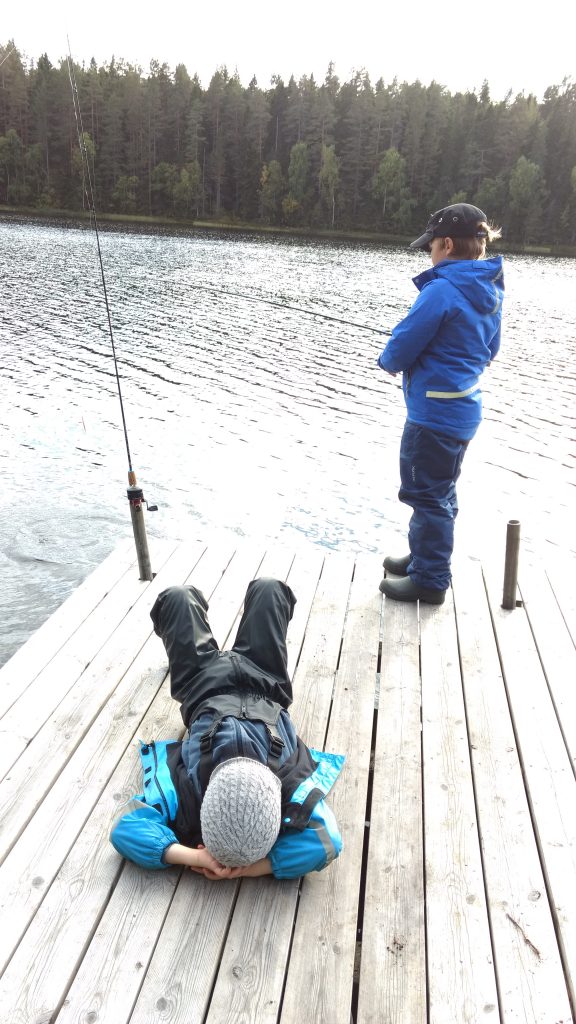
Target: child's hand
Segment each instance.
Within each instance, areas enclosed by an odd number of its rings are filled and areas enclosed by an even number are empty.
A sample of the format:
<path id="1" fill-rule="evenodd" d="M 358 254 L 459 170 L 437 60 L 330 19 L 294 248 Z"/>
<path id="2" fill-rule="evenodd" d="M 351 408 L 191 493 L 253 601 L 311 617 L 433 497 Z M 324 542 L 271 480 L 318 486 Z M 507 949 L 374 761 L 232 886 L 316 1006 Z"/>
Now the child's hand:
<path id="1" fill-rule="evenodd" d="M 242 877 L 255 877 L 272 873 L 272 867 L 269 859 L 265 858 L 244 867 L 227 867 L 218 862 L 202 843 L 195 848 L 188 847 L 175 843 L 166 848 L 164 852 L 164 860 L 165 864 L 181 865 L 212 880 L 236 879 Z"/>
<path id="2" fill-rule="evenodd" d="M 202 844 L 195 848 L 185 846 L 174 842 L 164 852 L 164 863 L 174 865 L 181 865 L 214 880 L 230 878 L 232 869 L 223 866 L 216 860 Z"/>
<path id="3" fill-rule="evenodd" d="M 230 869 L 231 873 L 229 877 L 233 878 L 244 877 L 257 877 L 272 873 L 272 866 L 269 858 L 264 858 L 250 865 Z"/>
<path id="4" fill-rule="evenodd" d="M 219 880 L 234 877 L 232 874 L 233 869 L 224 866 L 219 863 L 202 844 L 199 844 L 195 852 L 194 862 L 189 865 L 192 870 L 202 874 L 206 877 L 212 880 Z"/>
<path id="5" fill-rule="evenodd" d="M 258 877 L 272 872 L 271 862 L 268 858 L 264 858 L 250 865 L 239 867 L 225 867 L 217 862 L 203 845 L 199 844 L 198 851 L 201 851 L 202 861 L 198 866 L 191 867 L 192 869 L 212 880 L 233 879 L 244 877 Z"/>

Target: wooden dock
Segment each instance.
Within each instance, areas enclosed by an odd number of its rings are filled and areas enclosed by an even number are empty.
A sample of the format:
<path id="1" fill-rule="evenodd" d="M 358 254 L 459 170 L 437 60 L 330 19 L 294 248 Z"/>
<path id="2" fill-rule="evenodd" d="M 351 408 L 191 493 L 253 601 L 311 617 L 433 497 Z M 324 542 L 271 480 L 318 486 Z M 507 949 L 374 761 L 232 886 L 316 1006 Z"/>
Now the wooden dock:
<path id="1" fill-rule="evenodd" d="M 381 558 L 324 553 L 315 546 L 303 552 L 157 544 L 151 548 L 156 579 L 140 583 L 128 545 L 110 556 L 0 672 L 0 971 L 0 1018 L 3 1024 L 457 1024 L 465 1022 L 563 1024 L 573 1021 L 576 1004 L 576 600 L 567 583 L 575 573 L 520 572 L 520 607 L 508 613 L 500 608 L 502 581 L 470 561 L 455 570 L 453 589 L 443 607 L 403 605 L 380 598 Z M 210 622 L 222 646 L 232 642 L 247 582 L 259 574 L 287 579 L 298 599 L 288 638 L 295 690 L 293 718 L 305 741 L 348 756 L 330 800 L 343 832 L 344 852 L 328 869 L 295 881 L 267 879 L 212 882 L 181 868 L 149 873 L 121 860 L 107 839 L 118 807 L 141 789 L 136 739 L 176 738 L 182 731 L 178 707 L 169 697 L 164 649 L 152 630 L 149 611 L 156 595 L 168 585 L 193 581 L 210 599 Z"/>

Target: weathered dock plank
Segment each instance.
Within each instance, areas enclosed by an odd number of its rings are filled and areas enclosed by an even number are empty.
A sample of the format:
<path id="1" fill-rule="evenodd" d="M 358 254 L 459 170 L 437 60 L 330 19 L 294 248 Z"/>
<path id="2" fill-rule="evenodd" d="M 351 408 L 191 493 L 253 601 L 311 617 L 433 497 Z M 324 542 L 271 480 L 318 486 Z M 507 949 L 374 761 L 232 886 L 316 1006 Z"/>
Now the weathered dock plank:
<path id="1" fill-rule="evenodd" d="M 419 625 L 416 605 L 384 601 L 383 607 L 382 650 L 370 820 L 366 886 L 363 908 L 362 949 L 357 1024 L 426 1024 L 427 1015 L 424 898 L 424 862 L 422 808 L 421 699 L 419 653 Z"/>
<path id="2" fill-rule="evenodd" d="M 349 1024 L 356 950 L 356 933 L 365 823 L 367 789 L 370 763 L 380 623 L 380 599 L 374 583 L 378 576 L 378 559 L 363 557 L 356 560 L 334 690 L 333 705 L 326 743 L 327 749 L 347 755 L 347 763 L 330 800 L 341 829 L 347 855 L 337 859 L 328 870 L 307 876 L 302 881 L 300 906 L 297 916 L 280 1021 L 291 1022 L 301 1018 L 303 993 L 305 993 L 307 1016 L 319 1024 Z"/>
<path id="3" fill-rule="evenodd" d="M 448 1024 L 474 1023 L 498 1012 L 498 999 L 484 887 L 472 777 L 452 596 L 449 590 L 444 606 L 420 606 L 422 675 L 422 712 L 424 784 L 425 875 L 428 979 L 430 1018 Z"/>
<path id="4" fill-rule="evenodd" d="M 562 565 L 548 566 L 545 570 L 559 608 L 569 631 L 573 642 L 576 646 L 576 596 L 574 588 L 574 564 L 564 561 Z"/>
<path id="5" fill-rule="evenodd" d="M 576 886 L 572 883 L 576 877 L 576 779 L 560 723 L 553 705 L 535 641 L 526 614 L 509 614 L 503 610 L 491 577 L 488 577 L 488 590 L 494 627 L 502 662 L 505 683 L 532 816 L 533 827 L 541 861 L 568 989 L 573 1009 L 576 1002 Z"/>
<path id="6" fill-rule="evenodd" d="M 454 586 L 459 646 L 486 888 L 500 1001 L 502 1023 L 533 1024 L 545 1020 L 561 1021 L 569 1019 L 570 1006 L 523 779 L 522 770 L 493 631 L 482 571 L 479 565 L 473 565 L 456 579 Z M 517 617 L 525 615 L 521 609 L 504 614 Z"/>
<path id="7" fill-rule="evenodd" d="M 520 591 L 539 656 L 572 764 L 576 768 L 576 647 L 561 609 L 545 573 L 528 570 L 523 573 Z"/>

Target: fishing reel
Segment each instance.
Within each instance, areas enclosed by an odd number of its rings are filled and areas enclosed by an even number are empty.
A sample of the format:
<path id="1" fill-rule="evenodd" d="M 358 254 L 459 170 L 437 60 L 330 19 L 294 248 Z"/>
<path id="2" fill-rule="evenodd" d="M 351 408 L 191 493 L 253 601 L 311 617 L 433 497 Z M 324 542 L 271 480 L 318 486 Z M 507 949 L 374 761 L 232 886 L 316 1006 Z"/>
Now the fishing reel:
<path id="1" fill-rule="evenodd" d="M 127 495 L 129 503 L 132 507 L 140 509 L 144 504 L 148 512 L 153 512 L 158 511 L 158 505 L 149 503 L 144 497 L 142 488 L 134 484 L 127 488 Z"/>

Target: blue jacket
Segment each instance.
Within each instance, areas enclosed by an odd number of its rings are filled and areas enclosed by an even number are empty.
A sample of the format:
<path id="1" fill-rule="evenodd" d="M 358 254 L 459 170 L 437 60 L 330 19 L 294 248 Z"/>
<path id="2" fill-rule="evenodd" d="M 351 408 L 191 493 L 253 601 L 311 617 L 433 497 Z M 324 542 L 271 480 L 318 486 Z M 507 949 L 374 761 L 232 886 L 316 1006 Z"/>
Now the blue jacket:
<path id="1" fill-rule="evenodd" d="M 389 341 L 378 360 L 379 367 L 391 372 L 403 371 L 403 388 L 409 421 L 463 440 L 473 438 L 482 418 L 480 379 L 483 370 L 496 355 L 500 345 L 501 310 L 504 291 L 502 257 L 483 260 L 445 260 L 413 279 L 420 293 L 406 317 L 394 328 Z"/>
<path id="2" fill-rule="evenodd" d="M 173 843 L 195 846 L 201 841 L 199 814 L 201 800 L 196 773 L 185 765 L 190 763 L 190 743 L 205 726 L 201 718 L 184 743 L 176 741 L 141 744 L 140 753 L 144 778 L 144 793 L 132 799 L 110 834 L 111 843 L 121 855 L 143 867 L 157 869 L 166 867 L 163 858 L 164 850 Z M 288 757 L 277 772 L 282 782 L 282 824 L 279 836 L 269 854 L 273 873 L 278 878 L 298 877 L 312 870 L 320 870 L 338 856 L 342 847 L 342 841 L 334 815 L 323 798 L 328 793 L 342 769 L 344 757 L 307 748 L 295 735 L 289 716 L 283 711 L 279 730 L 285 741 Z M 266 728 L 258 723 L 225 718 L 216 736 L 220 738 L 220 751 L 216 750 L 216 760 L 221 758 L 225 744 L 229 746 L 228 756 L 234 756 L 238 742 L 244 746 L 243 753 L 265 760 L 262 755 L 267 747 Z M 301 779 L 296 786 L 291 785 L 291 779 Z"/>

